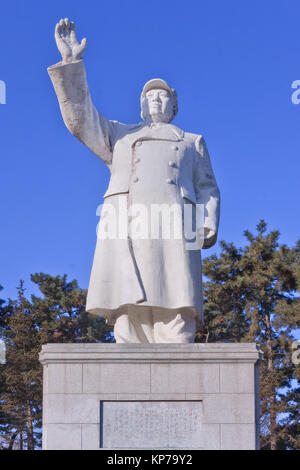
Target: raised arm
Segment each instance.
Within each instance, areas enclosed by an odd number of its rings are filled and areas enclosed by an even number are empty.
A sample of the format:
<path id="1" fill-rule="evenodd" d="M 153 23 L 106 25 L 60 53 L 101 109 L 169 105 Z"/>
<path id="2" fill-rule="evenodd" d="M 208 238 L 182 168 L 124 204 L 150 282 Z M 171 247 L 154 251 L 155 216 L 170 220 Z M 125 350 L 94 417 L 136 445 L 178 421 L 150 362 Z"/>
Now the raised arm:
<path id="1" fill-rule="evenodd" d="M 197 155 L 194 167 L 193 178 L 194 187 L 197 201 L 198 204 L 204 204 L 204 242 L 203 249 L 208 248 L 216 244 L 219 221 L 220 207 L 220 194 L 212 168 L 208 151 L 203 137 L 199 136 L 196 141 L 195 146 L 196 144 Z"/>
<path id="2" fill-rule="evenodd" d="M 48 68 L 48 72 L 53 84 L 59 103 L 63 119 L 70 132 L 82 142 L 108 165 L 112 162 L 112 148 L 114 140 L 117 123 L 107 120 L 97 111 L 92 102 L 87 82 L 85 68 L 82 56 L 85 50 L 87 41 L 85 37 L 80 44 L 77 40 L 75 32 L 75 25 L 66 18 L 57 23 L 55 29 L 55 38 L 57 46 L 62 56 L 62 61 Z"/>

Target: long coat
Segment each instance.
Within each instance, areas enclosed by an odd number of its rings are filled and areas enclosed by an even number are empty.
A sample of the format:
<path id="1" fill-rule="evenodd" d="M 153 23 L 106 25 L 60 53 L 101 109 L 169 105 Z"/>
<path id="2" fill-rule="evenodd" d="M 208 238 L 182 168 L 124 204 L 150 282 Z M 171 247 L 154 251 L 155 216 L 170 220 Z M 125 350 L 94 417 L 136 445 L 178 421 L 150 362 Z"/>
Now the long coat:
<path id="1" fill-rule="evenodd" d="M 124 237 L 98 239 L 96 247 L 87 298 L 87 311 L 103 316 L 113 322 L 115 315 L 121 312 L 127 312 L 139 305 L 150 306 L 179 312 L 189 310 L 202 320 L 202 282 L 201 249 L 186 249 L 189 238 L 185 232 L 183 217 L 184 204 L 191 206 L 193 213 L 192 218 L 195 225 L 195 205 L 202 207 L 204 219 L 200 229 L 206 229 L 203 248 L 208 248 L 216 242 L 219 219 L 219 192 L 211 165 L 208 152 L 202 136 L 185 132 L 171 124 L 156 124 L 148 125 L 143 122 L 136 125 L 125 125 L 118 122 L 105 119 L 95 108 L 90 97 L 83 59 L 69 64 L 57 64 L 47 69 L 56 92 L 64 121 L 68 129 L 109 167 L 111 174 L 110 182 L 104 197 L 103 211 L 108 205 L 118 213 L 122 204 L 127 206 L 140 204 L 149 209 L 155 204 L 179 205 L 181 208 L 183 237 L 176 239 L 132 237 L 130 234 Z M 113 222 L 106 217 L 105 224 Z M 100 232 L 104 223 L 101 217 Z"/>

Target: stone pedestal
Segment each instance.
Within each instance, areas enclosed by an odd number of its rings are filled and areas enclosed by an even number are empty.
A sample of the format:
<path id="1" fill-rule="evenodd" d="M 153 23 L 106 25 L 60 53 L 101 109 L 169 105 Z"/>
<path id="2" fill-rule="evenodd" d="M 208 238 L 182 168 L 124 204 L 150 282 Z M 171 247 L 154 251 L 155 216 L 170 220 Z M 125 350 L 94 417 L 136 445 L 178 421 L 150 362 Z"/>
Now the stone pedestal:
<path id="1" fill-rule="evenodd" d="M 259 449 L 258 414 L 259 410 L 258 368 L 259 352 L 255 344 L 217 343 L 212 344 L 48 344 L 43 346 L 40 357 L 44 370 L 43 411 L 43 449 L 164 449 Z"/>

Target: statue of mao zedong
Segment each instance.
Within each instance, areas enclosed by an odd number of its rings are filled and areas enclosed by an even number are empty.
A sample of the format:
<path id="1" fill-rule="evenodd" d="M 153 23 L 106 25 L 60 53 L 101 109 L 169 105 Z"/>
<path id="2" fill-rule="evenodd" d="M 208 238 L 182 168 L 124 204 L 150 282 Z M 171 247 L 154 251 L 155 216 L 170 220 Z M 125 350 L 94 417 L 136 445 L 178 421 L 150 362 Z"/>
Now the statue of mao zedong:
<path id="1" fill-rule="evenodd" d="M 141 123 L 130 125 L 107 119 L 99 113 L 92 102 L 87 82 L 85 67 L 82 57 L 86 47 L 86 38 L 79 43 L 76 38 L 74 23 L 65 18 L 56 25 L 55 36 L 57 46 L 62 56 L 62 61 L 48 69 L 59 103 L 63 119 L 69 131 L 83 143 L 107 165 L 111 174 L 109 185 L 104 197 L 93 264 L 88 291 L 86 308 L 89 313 L 105 317 L 113 326 L 116 341 L 120 343 L 184 343 L 193 342 L 198 322 L 203 319 L 202 306 L 202 281 L 201 248 L 209 248 L 216 243 L 219 218 L 219 193 L 205 142 L 202 136 L 183 131 L 171 123 L 177 112 L 177 93 L 163 79 L 153 79 L 146 83 L 141 94 Z M 116 225 L 116 218 L 123 232 L 113 236 L 107 236 Z"/>

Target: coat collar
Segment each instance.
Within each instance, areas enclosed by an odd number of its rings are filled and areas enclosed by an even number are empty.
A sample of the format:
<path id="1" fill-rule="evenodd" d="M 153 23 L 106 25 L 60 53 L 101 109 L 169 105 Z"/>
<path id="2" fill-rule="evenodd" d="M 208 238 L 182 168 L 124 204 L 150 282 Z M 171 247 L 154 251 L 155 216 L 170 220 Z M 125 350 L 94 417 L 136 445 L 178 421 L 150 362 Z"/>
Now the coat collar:
<path id="1" fill-rule="evenodd" d="M 126 137 L 129 137 L 132 147 L 139 140 L 157 140 L 178 141 L 183 140 L 184 136 L 184 131 L 172 124 L 160 123 L 162 124 L 155 124 L 149 125 L 144 122 L 142 122 L 133 128 L 131 133 Z"/>

